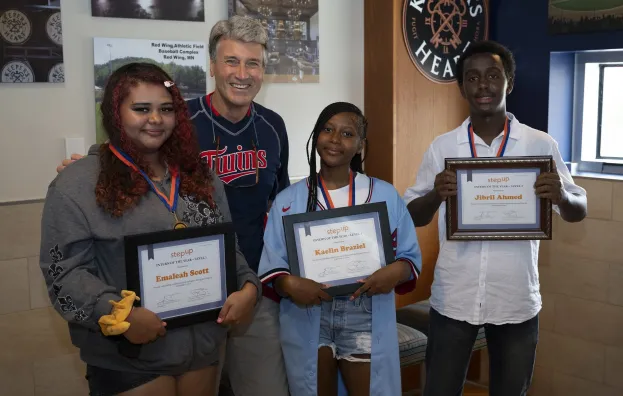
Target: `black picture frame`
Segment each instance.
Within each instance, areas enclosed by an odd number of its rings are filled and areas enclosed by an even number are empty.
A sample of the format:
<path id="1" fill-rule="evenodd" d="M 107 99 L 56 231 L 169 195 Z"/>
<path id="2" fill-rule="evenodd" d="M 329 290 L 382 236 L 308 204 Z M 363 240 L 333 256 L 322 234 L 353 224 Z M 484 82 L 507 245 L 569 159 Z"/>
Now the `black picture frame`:
<path id="1" fill-rule="evenodd" d="M 134 291 L 141 299 L 137 302 L 140 307 L 146 304 L 141 287 L 139 248 L 149 245 L 177 242 L 182 246 L 187 240 L 205 237 L 222 236 L 223 243 L 224 262 L 221 266 L 221 276 L 225 276 L 225 288 L 222 301 L 226 300 L 228 296 L 237 290 L 236 251 L 235 233 L 233 223 L 227 222 L 204 227 L 193 227 L 124 236 L 127 285 L 128 290 Z M 160 318 L 167 322 L 167 330 L 208 321 L 216 321 L 222 308 L 222 304 L 214 308 L 167 318 Z"/>
<path id="2" fill-rule="evenodd" d="M 537 208 L 538 212 L 536 216 L 537 222 L 532 226 L 524 226 L 520 225 L 512 229 L 499 224 L 477 228 L 461 227 L 460 223 L 459 204 L 460 190 L 456 195 L 448 198 L 446 202 L 446 236 L 448 240 L 472 241 L 479 240 L 552 240 L 552 205 L 550 200 L 537 198 Z M 494 173 L 498 171 L 502 173 L 520 171 L 530 169 L 537 169 L 541 173 L 553 171 L 553 156 L 527 156 L 525 157 L 498 157 L 476 158 L 445 158 L 445 169 L 457 172 L 457 190 L 461 188 L 458 172 L 463 170 L 476 172 L 485 170 Z"/>
<path id="3" fill-rule="evenodd" d="M 377 230 L 377 234 L 380 234 L 380 242 L 382 245 L 378 250 L 384 254 L 384 260 L 382 266 L 392 263 L 395 259 L 395 257 L 386 202 L 377 202 L 353 206 L 289 215 L 282 218 L 283 222 L 286 246 L 291 274 L 298 276 L 302 274 L 298 251 L 295 229 L 297 225 L 305 223 L 311 225 L 329 220 L 334 220 L 337 222 L 342 222 L 350 218 L 361 215 L 375 215 L 378 220 L 376 224 Z M 342 296 L 354 293 L 362 284 L 354 282 L 351 283 L 333 286 L 325 290 L 331 296 Z"/>

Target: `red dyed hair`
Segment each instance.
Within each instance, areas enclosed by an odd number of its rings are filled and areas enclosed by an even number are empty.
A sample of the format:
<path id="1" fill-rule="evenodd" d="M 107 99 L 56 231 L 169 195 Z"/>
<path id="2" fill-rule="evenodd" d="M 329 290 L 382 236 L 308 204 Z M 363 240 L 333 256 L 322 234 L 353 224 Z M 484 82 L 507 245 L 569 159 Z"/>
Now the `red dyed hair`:
<path id="1" fill-rule="evenodd" d="M 176 119 L 176 125 L 169 139 L 161 146 L 160 151 L 167 164 L 171 167 L 180 167 L 180 195 L 189 195 L 213 205 L 212 195 L 211 174 L 206 164 L 200 160 L 199 146 L 188 113 L 186 103 L 177 87 L 173 85 L 166 88 L 171 95 Z M 138 167 L 151 177 L 155 174 L 142 159 L 139 151 L 123 130 L 123 124 L 120 114 L 120 107 L 132 88 L 141 83 L 164 85 L 165 81 L 172 81 L 169 75 L 156 65 L 145 63 L 131 63 L 116 70 L 108 80 L 101 105 L 102 122 L 110 143 L 119 148 L 130 156 Z M 107 144 L 102 144 L 100 150 L 100 161 L 101 169 L 96 188 L 97 204 L 114 217 L 120 217 L 126 211 L 137 205 L 141 198 L 149 192 L 150 188 L 146 180 L 138 173 L 132 170 L 114 155 Z"/>

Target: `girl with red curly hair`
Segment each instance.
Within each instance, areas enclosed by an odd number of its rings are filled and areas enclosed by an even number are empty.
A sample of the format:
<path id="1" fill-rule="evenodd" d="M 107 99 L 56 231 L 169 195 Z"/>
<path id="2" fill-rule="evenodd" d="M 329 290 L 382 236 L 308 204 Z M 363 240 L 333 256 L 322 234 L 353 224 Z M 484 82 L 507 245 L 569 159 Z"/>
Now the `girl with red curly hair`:
<path id="1" fill-rule="evenodd" d="M 136 293 L 127 290 L 124 248 L 124 236 L 187 227 L 205 226 L 232 221 L 222 183 L 200 159 L 199 151 L 184 99 L 166 72 L 153 64 L 133 63 L 120 68 L 109 77 L 101 107 L 104 128 L 110 140 L 89 155 L 69 166 L 49 186 L 43 213 L 40 263 L 54 308 L 68 321 L 72 341 L 80 350 L 82 360 L 87 364 L 87 376 L 91 395 L 158 396 L 200 396 L 215 395 L 218 381 L 219 349 L 226 341 L 227 325 L 249 320 L 260 295 L 259 279 L 249 267 L 240 251 L 236 251 L 238 291 L 228 297 L 217 321 L 201 323 L 169 330 L 155 313 L 143 307 L 133 307 Z"/>

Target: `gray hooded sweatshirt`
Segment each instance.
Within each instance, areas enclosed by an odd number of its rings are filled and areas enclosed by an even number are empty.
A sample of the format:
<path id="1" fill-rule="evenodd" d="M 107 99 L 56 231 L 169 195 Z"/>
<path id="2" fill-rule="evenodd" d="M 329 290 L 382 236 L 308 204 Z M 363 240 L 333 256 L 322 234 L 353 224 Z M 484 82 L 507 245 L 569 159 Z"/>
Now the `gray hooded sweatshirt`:
<path id="1" fill-rule="evenodd" d="M 82 360 L 88 364 L 113 370 L 171 375 L 176 375 L 213 364 L 218 361 L 218 347 L 226 340 L 227 328 L 214 322 L 206 322 L 190 326 L 169 330 L 166 335 L 151 343 L 142 345 L 138 358 L 130 358 L 119 353 L 118 344 L 122 336 L 108 337 L 103 335 L 98 324 L 99 317 L 111 313 L 110 300 L 121 300 L 120 292 L 126 288 L 126 278 L 124 248 L 124 236 L 172 229 L 175 219 L 153 191 L 142 197 L 137 206 L 125 212 L 121 218 L 114 218 L 96 204 L 95 190 L 100 170 L 98 148 L 94 146 L 86 157 L 67 167 L 49 186 L 43 212 L 40 262 L 53 306 L 69 324 L 69 331 L 73 344 L 79 348 Z M 232 220 L 222 182 L 215 176 L 212 181 L 214 187 L 213 198 L 217 208 L 213 209 L 206 203 L 187 196 L 179 196 L 176 215 L 190 226 L 203 226 Z M 248 266 L 237 246 L 237 276 L 239 289 L 248 281 L 258 288 L 258 302 L 261 295 L 261 285 L 257 276 Z M 172 180 L 168 177 L 156 185 L 169 195 Z"/>

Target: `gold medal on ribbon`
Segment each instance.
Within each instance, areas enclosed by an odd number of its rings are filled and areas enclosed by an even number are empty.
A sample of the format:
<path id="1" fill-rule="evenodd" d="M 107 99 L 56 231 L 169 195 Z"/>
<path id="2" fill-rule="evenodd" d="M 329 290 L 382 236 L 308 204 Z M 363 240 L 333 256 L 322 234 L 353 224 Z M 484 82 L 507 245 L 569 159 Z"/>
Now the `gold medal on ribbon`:
<path id="1" fill-rule="evenodd" d="M 177 206 L 178 194 L 180 183 L 180 175 L 179 168 L 168 168 L 171 174 L 171 189 L 168 197 L 163 191 L 159 190 L 147 174 L 136 166 L 132 160 L 128 155 L 111 144 L 109 144 L 109 148 L 114 155 L 126 165 L 141 175 L 147 182 L 163 203 L 171 212 L 175 218 L 174 229 L 180 229 L 187 228 L 187 225 L 183 222 L 179 220 L 175 212 Z"/>
<path id="2" fill-rule="evenodd" d="M 175 213 L 176 212 L 172 212 L 175 219 L 174 229 L 180 229 L 187 228 L 187 226 L 184 222 L 180 221 Z"/>

